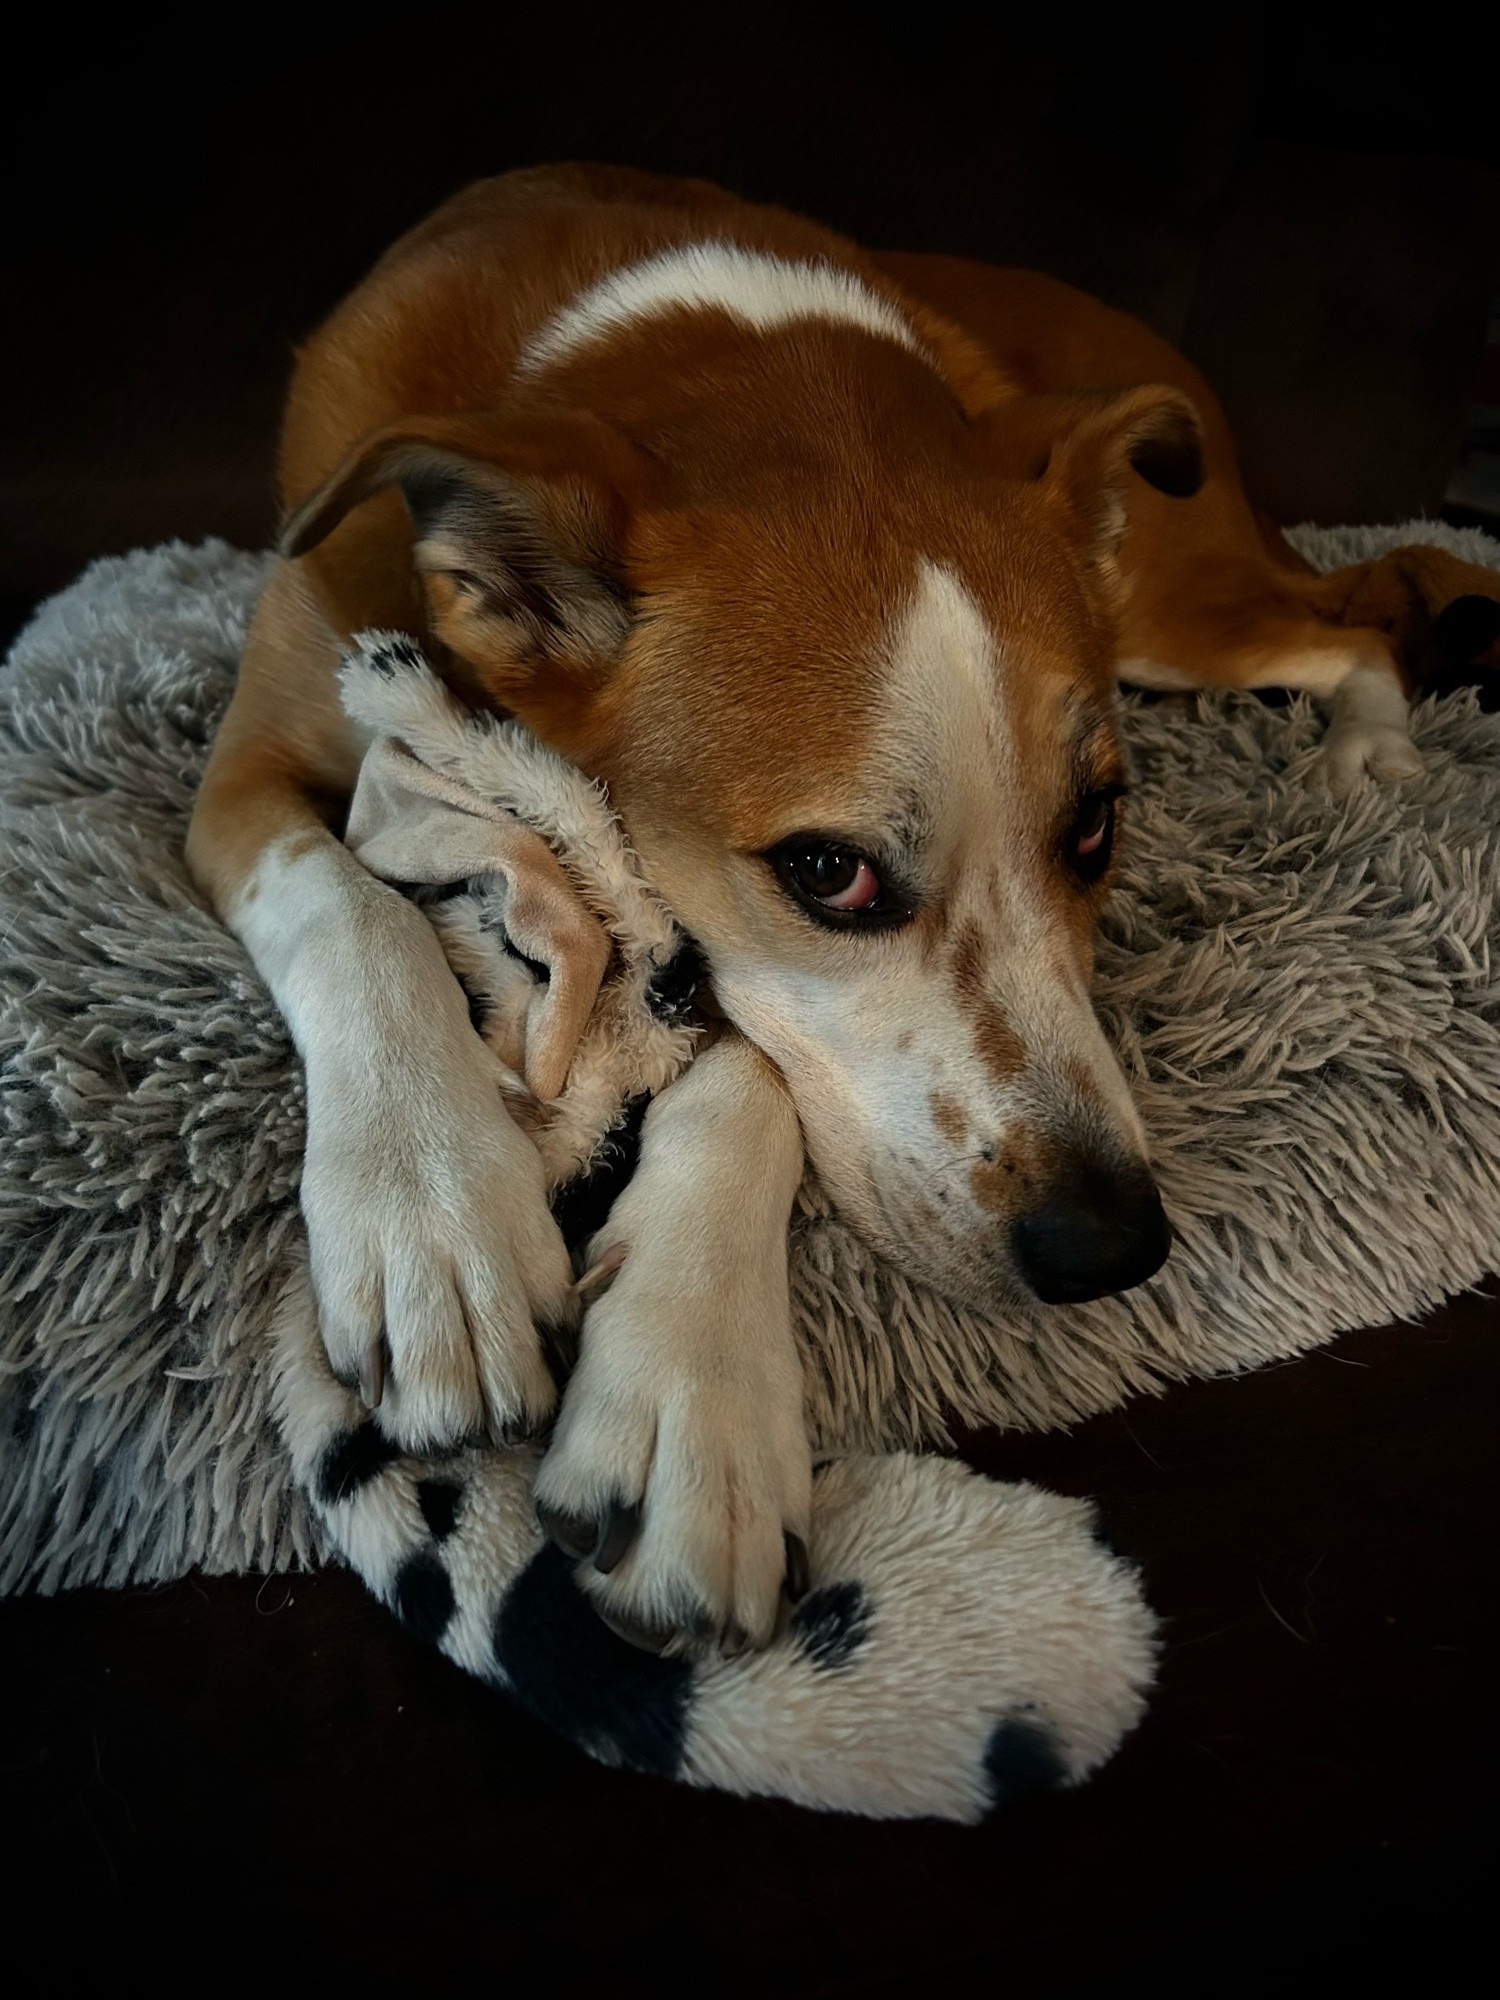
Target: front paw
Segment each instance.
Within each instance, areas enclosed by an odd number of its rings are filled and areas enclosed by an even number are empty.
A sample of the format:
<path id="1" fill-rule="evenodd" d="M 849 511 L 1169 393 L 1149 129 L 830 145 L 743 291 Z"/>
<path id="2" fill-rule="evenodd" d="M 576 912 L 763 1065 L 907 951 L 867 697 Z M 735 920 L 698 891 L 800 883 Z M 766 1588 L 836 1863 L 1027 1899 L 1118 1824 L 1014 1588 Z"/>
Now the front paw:
<path id="1" fill-rule="evenodd" d="M 301 1194 L 323 1339 L 333 1371 L 379 1410 L 380 1428 L 407 1452 L 433 1451 L 485 1434 L 506 1442 L 542 1426 L 555 1406 L 556 1386 L 544 1349 L 573 1316 L 570 1259 L 548 1209 L 540 1156 L 513 1121 L 500 1095 L 501 1068 L 476 1039 L 418 1073 L 402 1064 L 373 1065 L 357 1078 L 309 1064 L 308 1147 Z"/>
<path id="2" fill-rule="evenodd" d="M 580 1561 L 580 1579 L 602 1618 L 623 1637 L 655 1651 L 741 1650 L 771 1641 L 785 1600 L 807 1592 L 806 1539 L 812 1477 L 800 1375 L 784 1304 L 769 1306 L 769 1324 L 740 1326 L 725 1340 L 723 1299 L 653 1297 L 650 1285 L 633 1287 L 629 1258 L 618 1279 L 585 1320 L 581 1355 L 535 1488 L 538 1517 L 553 1540 Z"/>

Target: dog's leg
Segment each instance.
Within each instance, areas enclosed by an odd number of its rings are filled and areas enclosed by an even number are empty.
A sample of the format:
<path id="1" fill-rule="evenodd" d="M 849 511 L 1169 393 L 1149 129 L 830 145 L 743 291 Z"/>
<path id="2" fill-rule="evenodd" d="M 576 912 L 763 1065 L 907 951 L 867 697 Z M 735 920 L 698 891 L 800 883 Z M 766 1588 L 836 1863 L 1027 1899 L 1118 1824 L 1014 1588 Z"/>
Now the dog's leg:
<path id="1" fill-rule="evenodd" d="M 1364 773 L 1386 782 L 1419 775 L 1423 766 L 1408 729 L 1409 705 L 1402 680 L 1383 635 L 1372 631 L 1340 629 L 1314 623 L 1282 631 L 1266 620 L 1266 628 L 1234 650 L 1227 648 L 1199 671 L 1190 665 L 1167 665 L 1150 655 L 1129 656 L 1120 661 L 1120 678 L 1128 685 L 1161 691 L 1237 686 L 1249 689 L 1276 688 L 1309 693 L 1329 708 L 1330 720 L 1322 751 L 1322 775 L 1336 797 L 1346 794 Z M 1177 658 L 1193 657 L 1186 648 Z"/>
<path id="2" fill-rule="evenodd" d="M 617 1276 L 585 1318 L 580 1355 L 537 1486 L 538 1509 L 555 1540 L 587 1561 L 582 1576 L 598 1608 L 618 1632 L 657 1647 L 718 1639 L 729 1648 L 770 1640 L 784 1581 L 793 1596 L 805 1587 L 805 1548 L 811 1477 L 800 1365 L 791 1331 L 786 1240 L 789 1215 L 803 1163 L 796 1116 L 779 1076 L 754 1046 L 728 1031 L 652 1104 L 645 1120 L 639 1166 L 592 1247 L 592 1258 L 622 1257 Z"/>
<path id="3" fill-rule="evenodd" d="M 1324 772 L 1330 790 L 1337 796 L 1346 794 L 1364 773 L 1381 780 L 1397 780 L 1421 774 L 1423 761 L 1409 734 L 1409 703 L 1395 668 L 1386 662 L 1354 665 L 1339 684 L 1332 698 L 1330 720 L 1323 748 Z"/>
<path id="4" fill-rule="evenodd" d="M 333 1369 L 381 1410 L 381 1426 L 407 1449 L 433 1448 L 487 1429 L 496 1435 L 539 1423 L 556 1398 L 536 1326 L 568 1318 L 569 1261 L 547 1207 L 540 1158 L 501 1101 L 501 1067 L 472 1028 L 463 995 L 422 912 L 365 871 L 327 824 L 351 791 L 361 749 L 337 702 L 338 641 L 294 571 L 284 565 L 269 584 L 248 643 L 238 691 L 215 745 L 190 830 L 189 865 L 221 916 L 243 941 L 287 1021 L 306 1069 L 307 1137 L 301 1195 L 324 1339 Z"/>

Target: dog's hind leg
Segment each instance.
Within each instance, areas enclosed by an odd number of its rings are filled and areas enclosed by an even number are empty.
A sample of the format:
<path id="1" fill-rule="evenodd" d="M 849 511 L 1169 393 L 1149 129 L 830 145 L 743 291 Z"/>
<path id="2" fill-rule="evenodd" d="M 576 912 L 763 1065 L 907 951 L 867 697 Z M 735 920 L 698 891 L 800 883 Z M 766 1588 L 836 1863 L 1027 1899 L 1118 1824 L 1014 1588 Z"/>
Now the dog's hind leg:
<path id="1" fill-rule="evenodd" d="M 1363 773 L 1380 780 L 1398 780 L 1421 774 L 1423 761 L 1409 734 L 1409 702 L 1393 663 L 1373 660 L 1351 667 L 1333 694 L 1330 720 L 1323 748 L 1323 770 L 1330 790 L 1338 797 L 1350 791 Z"/>
<path id="2" fill-rule="evenodd" d="M 1181 607 L 1171 629 L 1129 631 L 1118 675 L 1126 685 L 1172 692 L 1214 687 L 1275 688 L 1310 694 L 1329 708 L 1329 724 L 1323 747 L 1322 774 L 1334 795 L 1347 793 L 1363 773 L 1384 781 L 1419 775 L 1423 762 L 1409 735 L 1407 683 L 1386 634 L 1373 629 L 1333 624 L 1308 613 L 1300 616 L 1269 610 L 1252 600 L 1236 606 Z"/>

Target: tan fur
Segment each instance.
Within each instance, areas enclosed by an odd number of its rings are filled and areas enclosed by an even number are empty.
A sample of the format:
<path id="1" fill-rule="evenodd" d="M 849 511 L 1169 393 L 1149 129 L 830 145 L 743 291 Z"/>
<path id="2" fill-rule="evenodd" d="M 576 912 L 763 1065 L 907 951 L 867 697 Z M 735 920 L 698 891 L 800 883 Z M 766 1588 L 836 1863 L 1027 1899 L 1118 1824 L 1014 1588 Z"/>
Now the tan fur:
<path id="1" fill-rule="evenodd" d="M 424 639 L 463 698 L 507 707 L 610 786 L 663 885 L 711 935 L 743 936 L 753 857 L 801 828 L 861 831 L 880 753 L 892 769 L 914 738 L 885 728 L 892 691 L 874 664 L 912 586 L 912 553 L 961 581 L 1006 655 L 999 691 L 1019 781 L 1009 789 L 1012 839 L 1045 856 L 1074 779 L 1064 716 L 1079 705 L 1104 718 L 1089 754 L 1096 783 L 1115 765 L 1106 713 L 1118 661 L 1171 685 L 1287 680 L 1331 693 L 1352 667 L 1390 661 L 1410 680 L 1402 639 L 1454 583 L 1437 556 L 1316 579 L 1247 503 L 1224 418 L 1198 372 L 1142 327 L 1051 280 L 939 258 L 871 257 L 819 226 L 697 184 L 607 168 L 550 168 L 475 185 L 395 245 L 300 355 L 279 454 L 292 564 L 268 588 L 200 801 L 189 852 L 200 881 L 224 909 L 270 839 L 336 825 L 359 755 L 334 698 L 331 669 L 348 634 L 370 624 L 406 626 Z M 909 315 L 909 347 L 814 317 L 748 339 L 717 311 L 670 310 L 569 351 L 539 374 L 516 365 L 540 327 L 609 271 L 702 239 L 837 267 Z M 955 908 L 949 884 L 934 881 L 916 935 L 951 964 L 996 1082 L 1023 1071 L 1028 1050 L 987 972 L 998 917 Z M 472 574 L 464 520 L 487 507 L 520 512 L 551 567 L 530 596 L 501 600 Z M 1053 978 L 1087 980 L 1092 902 L 1049 865 L 1029 871 L 1052 921 Z M 416 536 L 394 480 L 460 486 L 459 519 Z M 1171 497 L 1130 469 L 1146 453 L 1192 460 L 1200 437 L 1204 478 L 1192 497 Z M 825 965 L 831 951 L 791 909 L 760 907 L 756 922 L 797 960 Z M 605 579 L 558 624 L 545 615 L 578 573 Z"/>
<path id="2" fill-rule="evenodd" d="M 1293 686 L 1310 674 L 1295 663 L 1333 654 L 1346 659 L 1350 631 L 1362 656 L 1391 659 L 1409 690 L 1438 665 L 1429 648 L 1430 623 L 1444 606 L 1463 594 L 1497 596 L 1494 575 L 1437 549 L 1411 549 L 1328 576 L 1317 576 L 1243 493 L 1229 425 L 1205 379 L 1185 358 L 1142 324 L 1057 280 L 1033 272 L 989 267 L 957 258 L 883 253 L 876 260 L 884 271 L 976 337 L 1007 377 L 1032 397 L 1061 398 L 1096 385 L 1168 384 L 1185 394 L 1200 417 L 1206 478 L 1191 500 L 1176 502 L 1137 479 L 1129 482 L 1129 528 L 1118 557 L 1124 591 L 1117 646 L 1121 660 L 1151 660 L 1179 671 L 1185 685 Z"/>

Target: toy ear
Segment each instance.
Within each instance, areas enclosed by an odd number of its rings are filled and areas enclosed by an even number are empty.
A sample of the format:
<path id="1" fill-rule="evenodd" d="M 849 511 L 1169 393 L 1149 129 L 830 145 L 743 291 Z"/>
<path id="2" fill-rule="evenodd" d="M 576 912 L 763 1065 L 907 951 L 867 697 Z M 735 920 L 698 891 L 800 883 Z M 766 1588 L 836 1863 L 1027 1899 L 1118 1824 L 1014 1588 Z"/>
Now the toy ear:
<path id="1" fill-rule="evenodd" d="M 414 566 L 424 581 L 433 631 L 441 641 L 474 667 L 499 703 L 525 711 L 528 695 L 597 688 L 612 668 L 630 623 L 630 595 L 622 574 L 622 546 L 631 511 L 645 498 L 654 467 L 624 436 L 585 412 L 530 412 L 403 421 L 363 437 L 324 483 L 289 515 L 279 539 L 281 555 L 295 559 L 320 543 L 352 509 L 391 485 L 399 488 L 412 520 Z"/>
<path id="2" fill-rule="evenodd" d="M 1159 384 L 1122 390 L 1105 389 L 1025 396 L 997 408 L 990 423 L 1003 463 L 1014 476 L 1037 481 L 1071 519 L 1076 531 L 1100 559 L 1112 556 L 1128 525 L 1128 489 L 1132 473 L 1159 492 L 1181 499 L 1198 493 L 1205 475 L 1201 424 L 1194 406 L 1182 392 Z"/>

